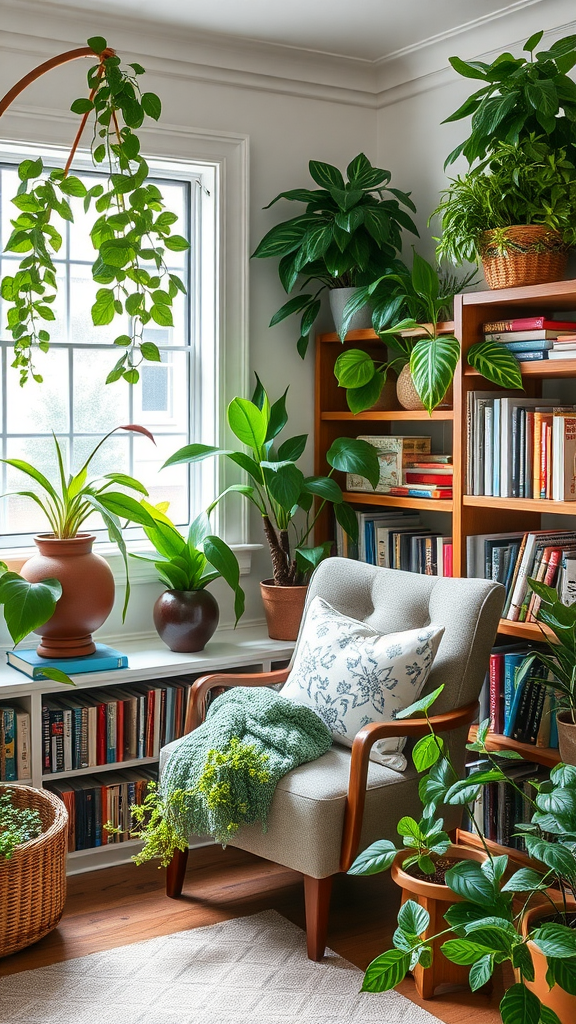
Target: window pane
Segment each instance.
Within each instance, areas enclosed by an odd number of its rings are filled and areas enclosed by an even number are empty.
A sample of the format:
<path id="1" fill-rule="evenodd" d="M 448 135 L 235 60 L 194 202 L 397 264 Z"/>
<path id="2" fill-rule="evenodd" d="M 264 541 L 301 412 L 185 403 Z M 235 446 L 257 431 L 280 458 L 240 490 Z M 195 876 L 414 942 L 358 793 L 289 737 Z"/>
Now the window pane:
<path id="1" fill-rule="evenodd" d="M 188 353 L 165 350 L 161 352 L 162 363 L 143 362 L 139 368 L 141 377 L 138 385 L 134 387 L 133 396 L 134 419 L 155 434 L 159 432 L 180 432 L 188 429 L 189 408 Z M 146 331 L 147 339 L 154 333 Z"/>
<path id="2" fill-rule="evenodd" d="M 183 435 L 156 436 L 156 446 L 140 444 L 135 450 L 134 459 L 134 475 L 147 485 L 150 494 L 149 501 L 153 505 L 166 501 L 170 503 L 167 514 L 177 525 L 189 522 L 188 491 L 187 483 L 188 475 L 187 467 L 179 466 L 161 469 L 162 465 L 171 454 L 188 443 L 187 435 Z"/>
<path id="3" fill-rule="evenodd" d="M 50 532 L 50 524 L 32 498 L 8 496 L 1 501 L 0 521 L 2 525 L 2 532 L 13 534 Z M 56 485 L 59 478 L 56 452 L 53 438 L 26 438 L 8 439 L 6 449 L 8 458 L 24 460 L 30 463 Z M 30 491 L 43 497 L 44 493 L 39 484 L 22 472 L 9 466 L 5 466 L 5 492 L 22 491 Z M 68 440 L 64 437 L 58 438 L 66 463 L 68 459 Z"/>
<path id="4" fill-rule="evenodd" d="M 69 428 L 68 415 L 68 351 L 54 348 L 45 356 L 40 353 L 35 359 L 36 369 L 43 374 L 44 382 L 40 385 L 30 379 L 23 389 L 19 384 L 19 375 L 15 369 L 9 368 L 6 381 L 7 391 L 7 434 L 39 433 L 44 434 L 67 432 Z M 9 352 L 7 361 L 11 362 L 11 353 Z"/>
<path id="5" fill-rule="evenodd" d="M 104 382 L 121 350 L 115 347 L 104 350 L 78 347 L 74 352 L 73 403 L 73 430 L 81 433 L 92 432 L 106 433 L 116 425 L 130 422 L 130 402 L 129 387 L 124 381 L 109 385 Z"/>
<path id="6" fill-rule="evenodd" d="M 129 319 L 126 315 L 116 316 L 111 324 L 97 327 L 93 325 L 91 314 L 91 308 L 95 301 L 97 290 L 103 286 L 95 283 L 92 279 L 91 266 L 75 263 L 71 263 L 70 268 L 70 324 L 69 339 L 71 344 L 78 345 L 86 343 L 106 344 L 111 342 L 120 335 L 128 333 Z M 115 361 L 114 355 L 117 349 L 110 349 L 111 361 L 110 370 Z"/>

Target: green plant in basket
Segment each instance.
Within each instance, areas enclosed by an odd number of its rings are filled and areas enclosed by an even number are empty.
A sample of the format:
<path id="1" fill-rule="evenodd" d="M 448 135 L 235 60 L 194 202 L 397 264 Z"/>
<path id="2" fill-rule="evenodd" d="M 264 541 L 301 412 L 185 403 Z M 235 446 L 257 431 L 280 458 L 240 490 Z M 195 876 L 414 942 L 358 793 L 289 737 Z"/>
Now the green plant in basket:
<path id="1" fill-rule="evenodd" d="M 38 836 L 42 833 L 42 823 L 39 812 L 32 808 L 18 808 L 13 803 L 9 789 L 0 794 L 0 864 L 2 859 L 9 860 L 17 847 Z"/>

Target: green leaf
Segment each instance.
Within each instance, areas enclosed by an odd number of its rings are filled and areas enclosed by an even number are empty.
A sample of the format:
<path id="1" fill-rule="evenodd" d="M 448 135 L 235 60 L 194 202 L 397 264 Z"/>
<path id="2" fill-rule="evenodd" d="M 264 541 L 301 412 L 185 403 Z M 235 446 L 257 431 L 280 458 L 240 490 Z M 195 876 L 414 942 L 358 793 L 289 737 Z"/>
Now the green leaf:
<path id="1" fill-rule="evenodd" d="M 0 576 L 0 604 L 4 605 L 4 616 L 7 628 L 14 643 L 17 644 L 31 632 L 43 625 L 52 617 L 57 603 L 62 593 L 61 583 L 55 579 L 47 579 L 37 583 L 31 583 L 24 579 L 17 573 L 7 571 Z"/>
<path id="2" fill-rule="evenodd" d="M 164 239 L 164 244 L 168 250 L 177 252 L 189 250 L 190 244 L 183 236 L 177 235 L 172 235 Z"/>
<path id="3" fill-rule="evenodd" d="M 380 371 L 376 371 L 372 379 L 363 386 L 354 388 L 348 388 L 346 394 L 346 398 L 349 409 L 355 414 L 369 409 L 373 407 L 380 397 L 384 385 L 386 381 L 386 377 L 384 373 Z"/>
<path id="4" fill-rule="evenodd" d="M 560 844 L 548 842 L 535 836 L 526 835 L 525 840 L 527 851 L 531 857 L 541 861 L 557 873 L 573 882 L 576 878 L 576 861 L 570 850 Z"/>
<path id="5" fill-rule="evenodd" d="M 156 344 L 152 342 L 143 342 L 140 346 L 140 350 L 143 358 L 149 361 L 160 362 L 162 361 L 160 352 Z"/>
<path id="6" fill-rule="evenodd" d="M 381 955 L 371 962 L 366 970 L 361 991 L 380 992 L 387 991 L 397 986 L 404 978 L 409 969 L 410 963 L 410 956 L 405 952 L 393 949 Z"/>
<path id="7" fill-rule="evenodd" d="M 452 381 L 460 353 L 460 345 L 455 337 L 440 336 L 433 339 L 429 338 L 420 339 L 414 346 L 410 359 L 410 369 L 415 387 L 428 412 L 431 413 L 443 399 Z"/>
<path id="8" fill-rule="evenodd" d="M 133 522 L 148 528 L 154 528 L 155 524 L 154 520 L 142 503 L 137 501 L 129 495 L 124 494 L 120 492 L 113 492 L 105 491 L 99 493 L 98 498 L 101 505 L 111 513 L 118 517 L 125 518 Z"/>
<path id="9" fill-rule="evenodd" d="M 502 387 L 523 389 L 522 378 L 518 361 L 514 356 L 504 345 L 489 341 L 481 341 L 471 346 L 466 355 L 469 365 L 490 381 Z"/>
<path id="10" fill-rule="evenodd" d="M 169 306 L 156 303 L 150 307 L 150 314 L 155 323 L 164 327 L 173 327 L 173 315 Z M 152 343 L 143 343 L 147 345 Z M 141 349 L 145 346 L 142 344 Z"/>
<path id="11" fill-rule="evenodd" d="M 282 430 L 288 421 L 288 417 L 286 409 L 286 399 L 288 390 L 288 386 L 283 394 L 278 400 L 274 402 L 270 408 L 269 421 L 265 441 L 273 440 Z"/>
<path id="12" fill-rule="evenodd" d="M 345 190 L 344 178 L 338 168 L 327 163 L 311 160 L 309 163 L 309 172 L 314 181 L 322 187 L 329 189 L 335 188 Z"/>
<path id="13" fill-rule="evenodd" d="M 572 929 L 564 925 L 548 923 L 532 932 L 531 937 L 540 950 L 547 956 L 558 958 L 571 958 L 576 956 L 576 935 Z"/>
<path id="14" fill-rule="evenodd" d="M 100 247 L 100 253 L 105 263 L 109 266 L 117 268 L 122 268 L 134 258 L 135 252 L 132 242 L 130 240 L 122 238 L 116 238 L 103 241 Z"/>
<path id="15" fill-rule="evenodd" d="M 35 159 L 37 160 L 27 159 L 21 162 L 18 168 L 18 175 L 23 182 L 37 177 L 42 173 L 43 167 L 43 162 L 41 158 Z"/>
<path id="16" fill-rule="evenodd" d="M 420 936 L 425 932 L 430 923 L 430 915 L 428 911 L 413 900 L 407 900 L 401 907 L 398 913 L 398 923 L 404 931 Z"/>
<path id="17" fill-rule="evenodd" d="M 235 614 L 237 623 L 244 611 L 245 599 L 244 593 L 239 584 L 240 572 L 237 558 L 229 547 L 221 538 L 214 536 L 207 536 L 203 543 L 204 553 L 209 562 L 219 573 L 235 594 Z"/>
<path id="18" fill-rule="evenodd" d="M 502 887 L 502 891 L 518 892 L 527 891 L 536 891 L 540 889 L 545 889 L 547 885 L 543 880 L 543 876 L 537 872 L 530 868 L 522 868 L 515 872 L 512 876 Z"/>
<path id="19" fill-rule="evenodd" d="M 415 290 L 422 298 L 427 299 L 429 298 L 436 299 L 439 293 L 439 281 L 438 274 L 429 262 L 414 251 L 412 273 L 412 282 Z"/>
<path id="20" fill-rule="evenodd" d="M 262 447 L 266 439 L 269 420 L 269 413 L 259 409 L 251 402 L 245 399 L 236 397 L 229 404 L 227 413 L 229 426 L 240 442 L 257 451 Z"/>
<path id="21" fill-rule="evenodd" d="M 490 948 L 467 939 L 456 938 L 448 940 L 442 944 L 441 951 L 447 959 L 454 963 L 465 966 L 474 964 L 487 956 L 491 955 L 493 951 Z"/>
<path id="22" fill-rule="evenodd" d="M 99 289 L 96 294 L 96 300 L 91 309 L 92 321 L 95 326 L 102 326 L 111 323 L 114 318 L 115 312 L 115 308 L 114 303 L 115 299 L 114 292 L 110 289 Z"/>
<path id="23" fill-rule="evenodd" d="M 300 458 L 304 451 L 307 443 L 308 435 L 298 435 L 283 442 L 278 449 L 278 459 L 281 461 L 296 461 Z"/>
<path id="24" fill-rule="evenodd" d="M 213 455 L 228 454 L 225 450 L 213 446 L 197 443 L 184 446 L 167 459 L 161 468 L 165 468 L 171 465 L 176 465 L 201 461 Z"/>
<path id="25" fill-rule="evenodd" d="M 142 483 L 130 475 L 122 473 L 108 473 L 104 478 L 113 482 L 121 486 L 125 486 L 137 491 L 145 496 L 148 496 L 148 492 Z M 84 472 L 84 479 L 86 475 Z"/>
<path id="26" fill-rule="evenodd" d="M 406 708 L 396 713 L 395 719 L 405 719 L 418 712 L 427 712 L 442 692 L 445 684 L 441 684 L 438 688 L 413 703 Z"/>
<path id="27" fill-rule="evenodd" d="M 49 679 L 53 681 L 65 684 L 75 686 L 75 684 L 71 678 L 67 674 L 61 670 L 53 667 L 46 667 L 42 669 L 41 677 Z"/>
<path id="28" fill-rule="evenodd" d="M 367 352 L 356 349 L 349 349 L 339 355 L 334 366 L 334 372 L 340 386 L 348 388 L 359 388 L 371 381 L 374 376 L 376 368 L 374 361 Z"/>
<path id="29" fill-rule="evenodd" d="M 297 503 L 303 487 L 304 479 L 303 474 L 292 462 L 281 466 L 276 472 L 269 469 L 265 470 L 265 476 L 268 488 L 273 499 L 288 513 Z"/>
<path id="30" fill-rule="evenodd" d="M 540 30 L 529 37 L 522 49 L 526 52 L 532 53 L 541 40 L 544 34 L 544 30 Z"/>
<path id="31" fill-rule="evenodd" d="M 351 506 L 345 502 L 334 505 L 334 512 L 336 520 L 350 539 L 357 544 L 359 531 L 358 524 L 358 520 L 355 512 Z"/>
<path id="32" fill-rule="evenodd" d="M 466 779 L 459 780 L 450 787 L 445 797 L 446 803 L 454 805 L 464 804 L 475 800 L 481 786 L 491 783 L 503 781 L 507 778 L 500 769 L 488 769 L 471 773 Z"/>
<path id="33" fill-rule="evenodd" d="M 572 995 L 576 995 L 576 959 L 566 958 L 559 959 L 547 957 L 548 968 L 552 970 L 555 982 L 565 991 Z"/>
<path id="34" fill-rule="evenodd" d="M 87 45 L 92 49 L 95 54 L 100 55 L 107 47 L 107 42 L 103 37 L 99 36 L 92 36 L 87 41 Z"/>
<path id="35" fill-rule="evenodd" d="M 427 770 L 440 758 L 444 744 L 442 737 L 430 734 L 428 734 L 418 740 L 413 749 L 412 753 L 413 763 L 419 773 Z"/>
<path id="36" fill-rule="evenodd" d="M 142 93 L 141 100 L 142 108 L 147 115 L 158 121 L 161 115 L 161 102 L 158 96 L 150 92 Z"/>
<path id="37" fill-rule="evenodd" d="M 446 883 L 457 895 L 461 896 L 464 900 L 479 904 L 480 906 L 489 907 L 494 903 L 494 886 L 478 864 L 472 861 L 463 860 L 447 871 L 445 877 Z"/>
<path id="38" fill-rule="evenodd" d="M 335 504 L 341 503 L 343 501 L 341 488 L 333 478 L 327 477 L 309 477 L 304 479 L 304 486 L 305 490 L 329 501 Z"/>
<path id="39" fill-rule="evenodd" d="M 345 304 L 342 314 L 342 321 L 339 334 L 341 341 L 345 340 L 352 318 L 370 302 L 371 290 L 367 287 L 363 287 L 358 289 Z"/>
<path id="40" fill-rule="evenodd" d="M 522 943 L 518 943 L 512 947 L 512 965 L 520 970 L 523 978 L 529 981 L 533 981 L 535 976 L 534 967 L 531 954 L 528 946 Z"/>
<path id="41" fill-rule="evenodd" d="M 344 438 L 337 438 L 332 444 L 326 455 L 327 463 L 334 468 L 344 472 L 357 474 L 366 478 L 375 490 L 380 477 L 380 465 L 377 450 L 367 442 L 358 439 Z"/>
<path id="42" fill-rule="evenodd" d="M 539 1024 L 541 1007 L 540 1000 L 521 983 L 516 983 L 506 991 L 500 1003 L 500 1012 L 502 1019 L 502 1024 Z"/>
<path id="43" fill-rule="evenodd" d="M 456 72 L 462 76 L 468 78 L 485 80 L 485 71 L 483 70 L 483 66 L 476 63 L 466 62 L 456 56 L 449 58 L 449 62 Z"/>
<path id="44" fill-rule="evenodd" d="M 492 955 L 488 953 L 471 965 L 469 975 L 469 983 L 471 991 L 475 992 L 488 982 L 492 975 L 494 968 L 494 959 Z"/>
<path id="45" fill-rule="evenodd" d="M 331 550 L 333 545 L 333 541 L 327 541 L 322 544 L 312 547 L 296 547 L 295 552 L 296 561 L 299 569 L 302 573 L 307 573 L 314 569 L 327 557 L 331 554 Z"/>
<path id="46" fill-rule="evenodd" d="M 272 327 L 282 321 L 293 313 L 297 313 L 305 309 L 313 299 L 312 294 L 303 294 L 292 298 L 285 303 L 274 315 L 270 321 L 269 326 Z"/>
<path id="47" fill-rule="evenodd" d="M 549 1007 L 541 1002 L 540 1009 L 540 1024 L 562 1024 L 562 1022 L 556 1013 Z"/>

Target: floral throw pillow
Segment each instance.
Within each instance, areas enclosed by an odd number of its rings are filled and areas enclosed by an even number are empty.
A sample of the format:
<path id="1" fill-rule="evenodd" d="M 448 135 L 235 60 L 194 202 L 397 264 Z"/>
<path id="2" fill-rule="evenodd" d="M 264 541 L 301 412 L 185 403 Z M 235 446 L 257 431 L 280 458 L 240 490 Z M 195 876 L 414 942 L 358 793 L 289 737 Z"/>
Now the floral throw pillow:
<path id="1" fill-rule="evenodd" d="M 331 730 L 334 740 L 351 748 L 355 736 L 366 724 L 393 720 L 398 712 L 408 706 L 420 696 L 426 682 L 444 630 L 444 626 L 433 624 L 401 632 L 383 634 L 366 623 L 339 613 L 327 602 L 316 595 L 308 607 L 294 663 L 289 676 L 281 691 L 284 697 L 312 708 Z M 406 738 L 388 738 L 377 742 L 372 749 L 371 759 L 402 771 L 407 763 L 401 754 Z"/>

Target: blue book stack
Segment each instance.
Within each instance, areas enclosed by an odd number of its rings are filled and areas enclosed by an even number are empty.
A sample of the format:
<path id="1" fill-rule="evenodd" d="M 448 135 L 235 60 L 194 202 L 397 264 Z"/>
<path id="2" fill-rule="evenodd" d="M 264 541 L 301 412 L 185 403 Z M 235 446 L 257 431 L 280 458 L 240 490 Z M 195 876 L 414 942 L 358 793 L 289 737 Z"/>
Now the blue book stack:
<path id="1" fill-rule="evenodd" d="M 42 670 L 46 668 L 56 668 L 70 675 L 114 670 L 128 667 L 128 659 L 125 654 L 106 645 L 97 643 L 96 650 L 93 654 L 78 658 L 49 659 L 39 656 L 35 650 L 7 651 L 7 664 L 34 679 L 42 679 L 46 678 Z"/>

